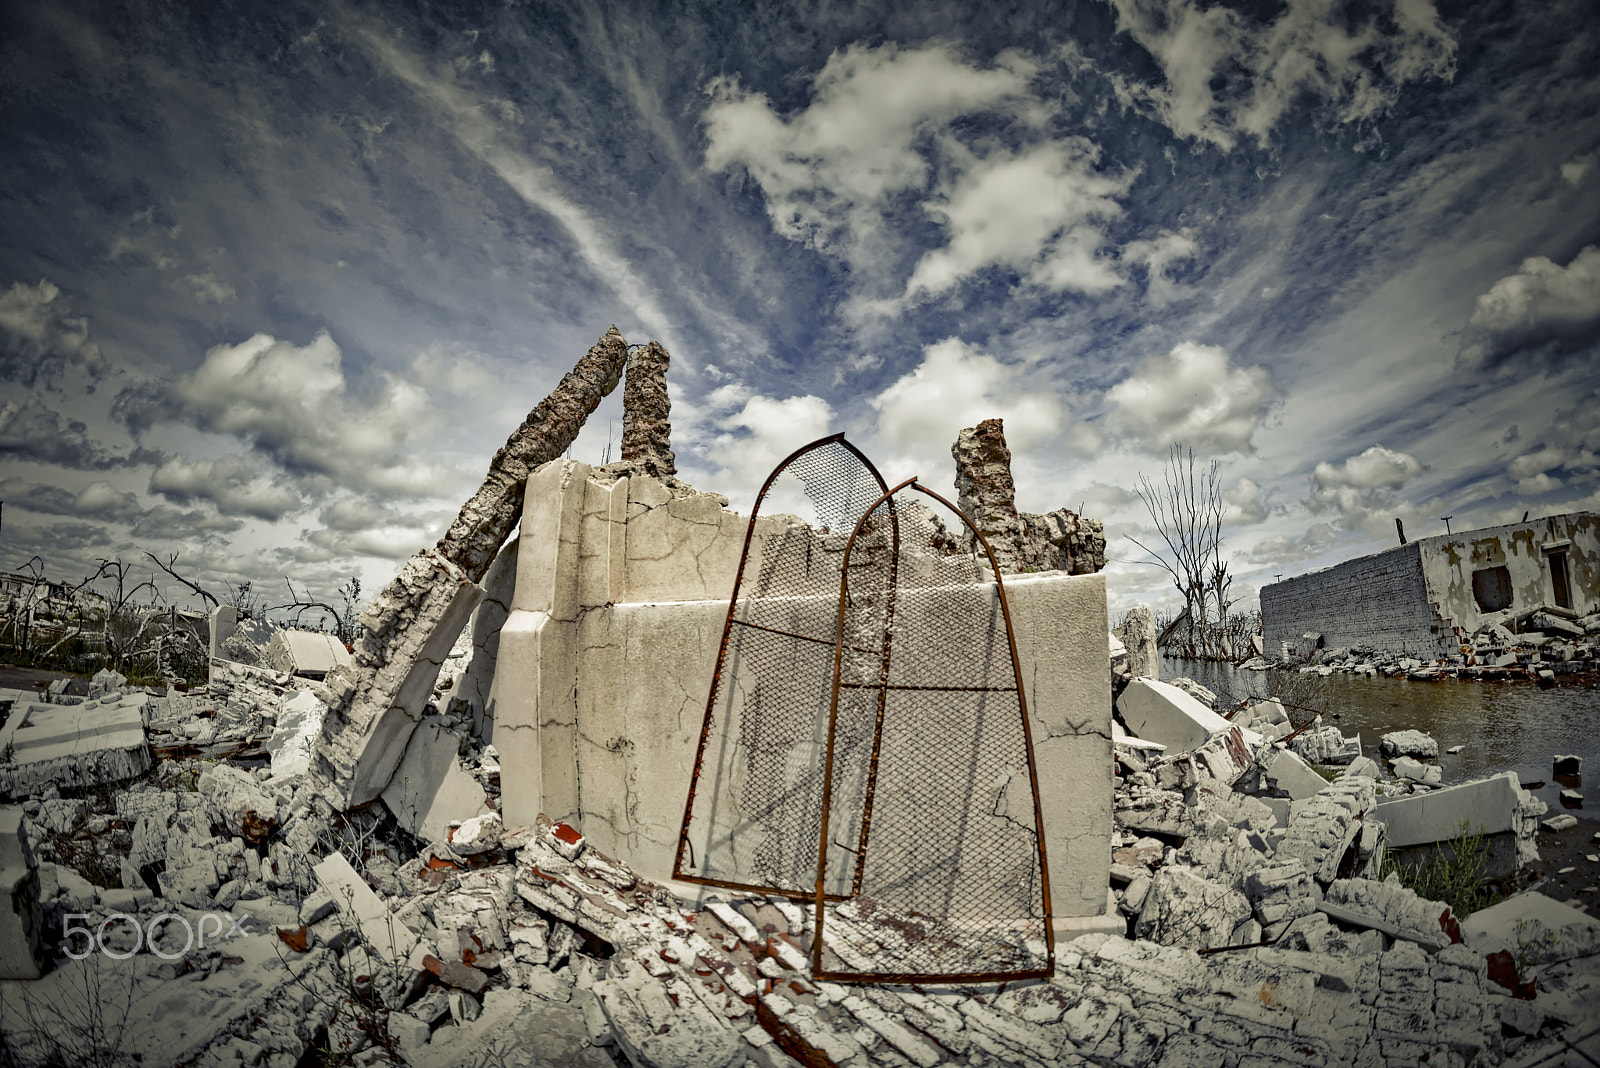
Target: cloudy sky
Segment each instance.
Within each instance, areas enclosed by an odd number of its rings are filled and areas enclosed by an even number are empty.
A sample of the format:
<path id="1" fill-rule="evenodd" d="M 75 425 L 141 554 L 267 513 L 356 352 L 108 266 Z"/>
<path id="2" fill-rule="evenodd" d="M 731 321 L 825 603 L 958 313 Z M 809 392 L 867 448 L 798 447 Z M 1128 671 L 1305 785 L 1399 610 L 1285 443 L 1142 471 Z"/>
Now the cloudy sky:
<path id="1" fill-rule="evenodd" d="M 1412 537 L 1558 511 L 1600 508 L 1600 31 L 1589 0 L 1196 3 L 1191 0 L 1020 0 L 1016 4 L 690 4 L 504 3 L 215 3 L 199 7 L 22 0 L 0 10 L 0 570 L 42 556 L 52 577 L 79 578 L 101 557 L 170 556 L 201 582 L 282 590 L 284 576 L 325 595 L 351 574 L 375 591 L 405 556 L 438 537 L 511 429 L 609 325 L 671 350 L 675 443 L 683 476 L 746 509 L 770 464 L 802 442 L 844 429 L 894 481 L 914 474 L 947 488 L 955 433 L 987 416 L 1005 419 L 1023 509 L 1077 508 L 1109 525 L 1113 606 L 1166 597 L 1165 579 L 1125 537 L 1149 525 L 1132 488 L 1176 440 L 1220 463 L 1230 504 L 1227 545 L 1248 604 L 1258 584 L 1392 544 L 1396 515 Z M 620 391 L 593 417 L 573 456 L 596 463 L 621 430 Z"/>

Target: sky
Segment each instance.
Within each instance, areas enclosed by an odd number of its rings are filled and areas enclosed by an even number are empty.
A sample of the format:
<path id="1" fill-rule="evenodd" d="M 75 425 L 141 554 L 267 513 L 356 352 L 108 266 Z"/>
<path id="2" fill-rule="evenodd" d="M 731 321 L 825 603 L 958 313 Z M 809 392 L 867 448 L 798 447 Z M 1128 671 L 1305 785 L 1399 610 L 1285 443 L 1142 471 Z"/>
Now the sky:
<path id="1" fill-rule="evenodd" d="M 1159 482 L 1173 443 L 1218 466 L 1229 508 L 1223 535 L 1242 608 L 1264 583 L 1394 545 L 1396 516 L 1411 538 L 1600 505 L 1600 26 L 1590 1 L 1201 3 L 1182 0 L 637 5 L 565 2 L 111 4 L 22 0 L 0 9 L 0 570 L 21 570 L 35 555 L 57 581 L 154 554 L 215 592 L 248 581 L 269 602 L 332 591 L 352 575 L 374 593 L 410 554 L 437 539 L 510 433 L 608 327 L 670 350 L 673 436 L 681 477 L 746 512 L 771 465 L 807 440 L 844 430 L 894 483 L 913 475 L 949 495 L 956 434 L 984 418 L 1003 418 L 1022 510 L 1073 509 L 1107 524 L 1111 611 L 1178 600 L 1169 580 L 1129 538 L 1151 543 L 1139 477 Z M 571 456 L 599 464 L 621 441 L 621 389 L 592 416 Z M 172 603 L 199 606 L 183 587 L 159 575 Z"/>

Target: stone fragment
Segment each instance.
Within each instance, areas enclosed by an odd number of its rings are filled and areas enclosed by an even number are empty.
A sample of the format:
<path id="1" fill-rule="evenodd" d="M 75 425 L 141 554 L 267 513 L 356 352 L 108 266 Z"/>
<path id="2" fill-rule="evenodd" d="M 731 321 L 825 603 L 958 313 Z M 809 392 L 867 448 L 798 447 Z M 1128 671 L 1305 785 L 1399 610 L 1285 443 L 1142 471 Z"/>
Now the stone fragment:
<path id="1" fill-rule="evenodd" d="M 433 841 L 445 838 L 451 822 L 467 820 L 490 812 L 483 787 L 458 761 L 458 735 L 430 722 L 418 726 L 408 741 L 403 759 L 381 796 L 384 804 L 403 828 L 425 840 Z"/>
<path id="2" fill-rule="evenodd" d="M 418 937 L 393 919 L 386 905 L 356 872 L 342 854 L 334 853 L 313 867 L 316 879 L 342 913 L 357 923 L 366 943 L 392 964 L 406 960 Z"/>
<path id="3" fill-rule="evenodd" d="M 1262 782 L 1272 796 L 1287 797 L 1294 800 L 1304 800 L 1314 796 L 1327 785 L 1327 781 L 1293 751 L 1270 746 L 1265 747 L 1257 759 L 1261 772 Z"/>
<path id="4" fill-rule="evenodd" d="M 1117 710 L 1130 732 L 1137 737 L 1166 745 L 1169 753 L 1189 752 L 1206 743 L 1214 734 L 1231 729 L 1233 725 L 1176 685 L 1151 679 L 1134 679 L 1117 700 Z"/>
<path id="5" fill-rule="evenodd" d="M 439 978 L 441 982 L 450 987 L 476 995 L 481 994 L 488 985 L 489 977 L 484 971 L 458 960 L 442 960 L 430 954 L 424 958 L 423 965 L 425 969 Z"/>
<path id="6" fill-rule="evenodd" d="M 1326 726 L 1319 729 L 1309 730 L 1296 737 L 1292 743 L 1294 751 L 1308 763 L 1328 765 L 1348 765 L 1361 755 L 1360 737 L 1346 738 L 1337 727 Z"/>
<path id="7" fill-rule="evenodd" d="M 1127 668 L 1130 677 L 1159 679 L 1159 651 L 1156 644 L 1156 632 L 1153 616 L 1149 608 L 1141 605 L 1130 610 L 1124 624 L 1115 632 L 1125 647 L 1127 658 Z"/>
<path id="8" fill-rule="evenodd" d="M 306 772 L 311 766 L 312 750 L 320 734 L 327 707 L 313 690 L 305 689 L 299 691 L 280 705 L 274 730 L 266 745 L 271 755 L 270 771 L 273 777 L 286 778 Z"/>
<path id="9" fill-rule="evenodd" d="M 737 1032 L 715 1014 L 680 980 L 671 980 L 662 988 L 640 968 L 618 978 L 601 980 L 593 985 L 592 992 L 599 1000 L 619 1047 L 637 1068 L 734 1068 L 744 1060 L 745 1045 Z M 679 997 L 675 1006 L 669 998 L 670 993 Z"/>
<path id="10" fill-rule="evenodd" d="M 252 775 L 230 765 L 221 763 L 212 765 L 200 775 L 197 785 L 200 794 L 230 833 L 254 842 L 265 841 L 278 826 L 277 801 L 266 793 Z"/>
<path id="11" fill-rule="evenodd" d="M 473 856 L 499 847 L 503 824 L 498 813 L 490 812 L 464 821 L 448 834 L 448 842 L 453 851 L 463 856 Z"/>
<path id="12" fill-rule="evenodd" d="M 1479 910 L 1461 922 L 1462 939 L 1475 953 L 1484 956 L 1506 949 L 1526 967 L 1553 963 L 1600 953 L 1600 921 L 1567 903 L 1556 901 L 1536 891 L 1525 891 L 1487 908 Z"/>
<path id="13" fill-rule="evenodd" d="M 1401 756 L 1407 756 L 1431 759 L 1439 756 L 1439 746 L 1436 740 L 1421 731 L 1405 730 L 1384 734 L 1380 741 L 1380 750 L 1383 756 L 1391 759 Z"/>
<path id="14" fill-rule="evenodd" d="M 138 777 L 151 767 L 152 756 L 145 737 L 143 713 L 147 700 L 142 693 L 137 700 L 131 698 L 112 703 L 63 705 L 16 701 L 0 730 L 0 799 L 40 794 L 51 788 L 96 786 Z"/>
<path id="15" fill-rule="evenodd" d="M 1553 774 L 1560 775 L 1581 775 L 1583 762 L 1582 757 L 1575 755 L 1565 755 L 1557 754 L 1552 759 L 1552 766 Z"/>
<path id="16" fill-rule="evenodd" d="M 1367 778 L 1350 777 L 1337 780 L 1310 799 L 1294 814 L 1277 847 L 1276 855 L 1280 860 L 1299 859 L 1319 884 L 1326 885 L 1336 878 L 1348 851 L 1357 845 L 1364 816 L 1373 808 L 1375 801 L 1375 784 Z"/>
<path id="17" fill-rule="evenodd" d="M 1541 821 L 1541 825 L 1546 830 L 1552 832 L 1564 831 L 1577 825 L 1578 821 L 1576 817 L 1563 813 Z"/>

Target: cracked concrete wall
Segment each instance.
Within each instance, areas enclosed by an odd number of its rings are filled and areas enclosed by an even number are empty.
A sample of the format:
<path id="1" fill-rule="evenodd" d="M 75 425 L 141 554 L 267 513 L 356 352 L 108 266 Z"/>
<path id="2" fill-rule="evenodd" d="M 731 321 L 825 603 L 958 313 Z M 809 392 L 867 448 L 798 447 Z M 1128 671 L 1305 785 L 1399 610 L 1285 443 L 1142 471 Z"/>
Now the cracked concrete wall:
<path id="1" fill-rule="evenodd" d="M 1469 637 L 1481 624 L 1503 618 L 1504 612 L 1481 610 L 1473 594 L 1473 572 L 1494 567 L 1505 567 L 1512 590 L 1511 613 L 1557 602 L 1551 559 L 1555 552 L 1565 557 L 1570 608 L 1583 615 L 1600 599 L 1600 515 L 1593 513 L 1573 513 L 1550 516 L 1528 522 L 1416 539 L 1428 588 L 1442 615 Z"/>
<path id="2" fill-rule="evenodd" d="M 637 870 L 661 881 L 670 876 L 708 690 L 748 519 L 726 510 L 722 498 L 637 474 L 623 478 L 583 464 L 554 460 L 529 476 L 512 611 L 501 630 L 497 670 L 495 743 L 500 753 L 503 815 L 508 824 L 531 823 L 539 813 L 573 820 L 600 848 L 627 857 Z M 1012 577 L 1007 584 L 1030 712 L 1043 805 L 1054 912 L 1061 917 L 1099 916 L 1105 911 L 1111 812 L 1110 690 L 1107 670 L 1104 578 L 1053 574 Z M 758 519 L 750 573 L 757 573 L 764 539 L 797 536 L 792 516 Z"/>

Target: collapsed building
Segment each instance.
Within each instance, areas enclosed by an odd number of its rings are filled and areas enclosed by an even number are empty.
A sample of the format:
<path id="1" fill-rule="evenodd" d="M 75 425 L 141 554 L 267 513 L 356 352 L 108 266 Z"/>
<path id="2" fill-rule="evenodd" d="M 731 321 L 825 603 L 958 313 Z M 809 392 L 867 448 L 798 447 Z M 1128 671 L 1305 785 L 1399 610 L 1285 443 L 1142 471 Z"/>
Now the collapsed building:
<path id="1" fill-rule="evenodd" d="M 1532 521 L 1415 539 L 1365 557 L 1266 585 L 1260 594 L 1265 649 L 1274 655 L 1307 656 L 1319 645 L 1384 651 L 1430 660 L 1470 655 L 1473 636 L 1490 627 L 1571 632 L 1572 622 L 1600 611 L 1600 513 L 1580 512 L 1554 515 Z"/>
<path id="2" fill-rule="evenodd" d="M 973 924 L 882 911 L 866 896 L 833 903 L 825 924 L 791 897 L 676 880 L 685 807 L 743 545 L 791 544 L 826 566 L 841 527 L 772 510 L 742 517 L 676 479 L 665 419 L 664 348 L 627 345 L 613 328 L 517 432 L 444 540 L 407 563 L 365 614 L 352 664 L 316 681 L 218 656 L 206 692 L 134 701 L 161 758 L 182 738 L 201 760 L 171 758 L 92 797 L 31 782 L 0 815 L 0 878 L 12 891 L 13 915 L 0 914 L 0 976 L 38 976 L 39 953 L 59 943 L 63 956 L 24 994 L 0 989 L 0 1037 L 18 1063 L 75 1061 L 63 1016 L 27 1012 L 71 1003 L 88 976 L 128 990 L 134 1021 L 119 1034 L 148 1063 L 292 1065 L 318 1049 L 355 1063 L 633 1065 L 637 1068 L 1107 1064 L 1489 1064 L 1565 1035 L 1580 1039 L 1599 980 L 1600 924 L 1564 905 L 1535 903 L 1552 939 L 1502 948 L 1507 929 L 1532 913 L 1527 898 L 1480 931 L 1375 873 L 1385 838 L 1375 764 L 1335 728 L 1292 729 L 1283 708 L 1267 701 L 1229 719 L 1192 683 L 1159 683 L 1149 613 L 1136 613 L 1115 640 L 1107 633 L 1101 531 L 1070 513 L 1017 513 L 998 421 L 963 432 L 956 448 L 961 511 L 993 549 L 991 575 L 963 582 L 961 597 L 996 606 L 1002 581 L 1038 768 L 1037 794 L 1056 950 L 1052 972 L 1034 982 L 930 987 L 821 979 L 806 958 L 819 945 L 849 964 L 931 941 L 978 940 Z M 1020 788 L 995 776 L 931 798 L 907 848 L 967 816 L 1025 822 Z M 584 418 L 628 368 L 623 463 L 597 468 L 560 459 Z M 972 555 L 972 536 L 904 515 L 941 552 Z M 705 846 L 777 843 L 713 818 Z M 1520 808 L 1504 829 L 1519 847 L 1533 831 Z M 109 679 L 95 699 L 119 707 L 133 694 Z M 206 916 L 245 917 L 207 943 Z M 87 931 L 111 952 L 78 959 Z M 1515 991 L 1490 978 L 1502 953 Z M 955 861 L 982 870 L 978 840 Z M 1311 765 L 1347 766 L 1331 783 Z"/>

